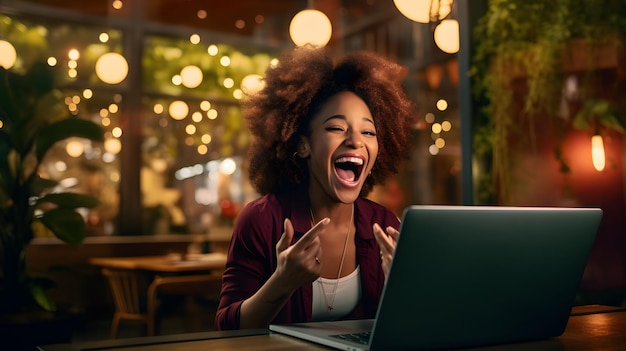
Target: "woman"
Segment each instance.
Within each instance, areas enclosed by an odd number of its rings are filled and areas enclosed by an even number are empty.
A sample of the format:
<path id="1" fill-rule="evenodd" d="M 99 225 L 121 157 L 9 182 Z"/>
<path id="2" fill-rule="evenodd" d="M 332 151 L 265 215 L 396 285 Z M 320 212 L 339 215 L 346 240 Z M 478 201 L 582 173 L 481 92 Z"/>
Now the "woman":
<path id="1" fill-rule="evenodd" d="M 267 69 L 264 89 L 247 99 L 244 106 L 245 116 L 254 139 L 250 151 L 250 182 L 262 196 L 246 205 L 237 218 L 230 247 L 215 324 L 217 329 L 262 328 L 270 324 L 374 317 L 398 234 L 399 220 L 391 211 L 365 197 L 375 185 L 397 171 L 400 161 L 408 156 L 415 107 L 402 90 L 401 81 L 403 74 L 401 67 L 373 54 L 364 52 L 348 54 L 335 64 L 328 50 L 303 47 L 282 54 L 276 67 Z"/>

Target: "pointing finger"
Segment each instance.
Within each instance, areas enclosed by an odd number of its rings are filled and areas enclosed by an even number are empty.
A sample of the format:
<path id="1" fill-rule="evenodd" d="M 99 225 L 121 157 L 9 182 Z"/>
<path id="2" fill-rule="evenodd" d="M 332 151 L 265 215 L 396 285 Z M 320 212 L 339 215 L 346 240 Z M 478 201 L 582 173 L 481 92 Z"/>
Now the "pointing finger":
<path id="1" fill-rule="evenodd" d="M 303 249 L 310 245 L 317 237 L 318 239 L 319 234 L 330 221 L 330 218 L 324 218 L 317 223 L 298 240 L 294 245 L 294 247 L 299 249 Z"/>
<path id="2" fill-rule="evenodd" d="M 287 249 L 289 246 L 292 240 L 294 232 L 293 226 L 291 222 L 288 218 L 285 218 L 284 223 L 284 231 L 281 237 L 277 243 L 276 246 L 277 253 L 279 253 Z"/>

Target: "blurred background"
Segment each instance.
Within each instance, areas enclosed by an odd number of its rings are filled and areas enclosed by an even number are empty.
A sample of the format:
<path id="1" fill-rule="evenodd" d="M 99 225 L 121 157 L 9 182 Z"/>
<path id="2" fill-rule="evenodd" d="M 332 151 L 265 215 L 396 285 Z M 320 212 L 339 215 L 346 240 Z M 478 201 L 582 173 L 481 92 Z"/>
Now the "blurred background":
<path id="1" fill-rule="evenodd" d="M 155 0 L 0 0 L 0 65 L 13 72 L 25 72 L 40 62 L 54 68 L 59 99 L 49 106 L 100 124 L 106 133 L 102 144 L 74 138 L 57 143 L 38 170 L 42 176 L 58 181 L 62 189 L 92 195 L 102 202 L 97 208 L 81 210 L 87 226 L 87 239 L 78 247 L 64 246 L 46 230 L 38 231 L 30 249 L 29 266 L 34 272 L 62 264 L 72 269 L 54 273 L 60 289 L 52 293 L 61 302 L 74 303 L 90 312 L 111 308 L 100 274 L 86 263 L 90 257 L 146 255 L 190 251 L 225 251 L 231 228 L 242 206 L 258 196 L 248 183 L 246 153 L 251 139 L 242 118 L 241 100 L 259 88 L 266 68 L 274 63 L 279 53 L 316 39 L 337 54 L 359 50 L 374 51 L 406 67 L 405 90 L 417 106 L 411 156 L 397 174 L 369 195 L 398 214 L 409 204 L 560 206 L 601 207 L 605 214 L 581 285 L 579 303 L 626 304 L 626 199 L 623 132 L 626 103 L 624 51 L 626 20 L 618 15 L 626 10 L 620 0 L 609 0 L 601 5 L 575 0 L 550 2 L 515 0 L 454 1 L 450 0 L 233 0 L 229 1 Z"/>

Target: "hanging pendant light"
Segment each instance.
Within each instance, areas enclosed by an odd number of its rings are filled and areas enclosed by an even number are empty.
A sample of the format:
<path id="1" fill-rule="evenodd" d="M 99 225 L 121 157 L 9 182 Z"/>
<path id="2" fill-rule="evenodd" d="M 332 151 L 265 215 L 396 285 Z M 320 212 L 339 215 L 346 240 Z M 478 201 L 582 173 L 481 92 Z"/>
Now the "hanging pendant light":
<path id="1" fill-rule="evenodd" d="M 459 24 L 457 20 L 451 19 L 445 19 L 438 24 L 434 31 L 434 39 L 437 46 L 443 51 L 450 54 L 454 54 L 458 52 L 460 47 Z"/>
<path id="2" fill-rule="evenodd" d="M 453 54 L 458 52 L 460 45 L 459 24 L 457 20 L 453 19 L 446 19 L 452 12 L 453 0 L 394 0 L 394 4 L 401 14 L 413 21 L 427 24 L 432 23 L 436 24 L 434 31 L 434 39 L 437 46 L 443 51 L 447 53 Z"/>
<path id="3" fill-rule="evenodd" d="M 413 21 L 421 23 L 430 23 L 430 18 L 431 0 L 393 0 L 394 4 L 401 14 Z"/>
<path id="4" fill-rule="evenodd" d="M 448 16 L 452 10 L 453 0 L 393 0 L 394 4 L 401 14 L 413 21 L 421 23 L 428 23 L 441 20 Z"/>
<path id="5" fill-rule="evenodd" d="M 303 46 L 308 44 L 319 47 L 325 46 L 330 40 L 332 33 L 332 25 L 328 17 L 321 11 L 311 9 L 307 9 L 299 12 L 293 17 L 290 23 L 289 31 L 291 39 L 298 46 Z"/>
<path id="6" fill-rule="evenodd" d="M 591 141 L 591 146 L 592 160 L 594 168 L 598 171 L 602 171 L 605 167 L 605 153 L 602 136 L 598 134 L 592 136 Z"/>

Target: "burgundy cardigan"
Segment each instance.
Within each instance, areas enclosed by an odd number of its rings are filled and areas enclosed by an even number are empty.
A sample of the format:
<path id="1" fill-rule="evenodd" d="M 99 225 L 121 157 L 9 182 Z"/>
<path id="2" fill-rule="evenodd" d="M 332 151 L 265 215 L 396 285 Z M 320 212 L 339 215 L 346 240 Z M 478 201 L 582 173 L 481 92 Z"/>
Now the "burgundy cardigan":
<path id="1" fill-rule="evenodd" d="M 277 262 L 275 247 L 283 232 L 283 223 L 285 218 L 290 218 L 294 227 L 294 243 L 311 227 L 308 192 L 289 194 L 268 194 L 247 204 L 237 218 L 229 248 L 226 267 L 223 277 L 219 304 L 215 319 L 216 330 L 240 329 L 240 307 L 243 301 L 253 295 L 269 278 L 276 268 Z M 395 214 L 381 205 L 364 198 L 358 198 L 355 205 L 356 231 L 356 264 L 360 265 L 361 293 L 361 302 L 348 318 L 374 318 L 385 280 L 384 272 L 382 271 L 378 245 L 374 236 L 372 227 L 375 222 L 383 228 L 390 226 L 399 229 L 400 221 Z M 307 322 L 311 320 L 312 312 L 312 284 L 308 284 L 296 290 L 272 322 L 276 324 L 281 323 Z"/>

